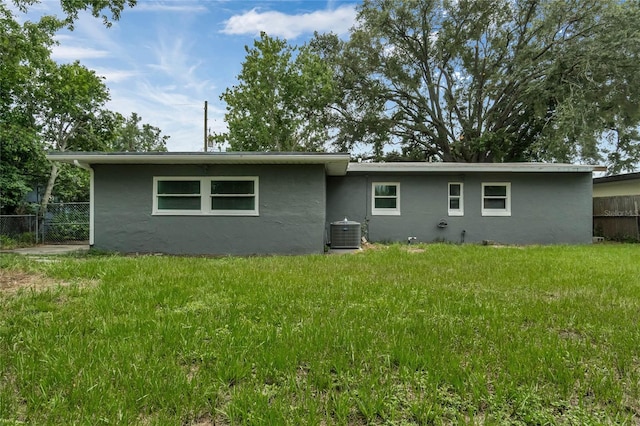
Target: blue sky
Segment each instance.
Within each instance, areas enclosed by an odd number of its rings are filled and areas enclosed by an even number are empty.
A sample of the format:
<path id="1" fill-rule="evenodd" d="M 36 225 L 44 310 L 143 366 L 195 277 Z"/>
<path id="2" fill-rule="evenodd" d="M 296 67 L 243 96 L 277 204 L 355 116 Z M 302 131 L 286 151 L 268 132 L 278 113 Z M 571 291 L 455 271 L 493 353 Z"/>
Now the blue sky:
<path id="1" fill-rule="evenodd" d="M 303 44 L 316 31 L 346 34 L 355 21 L 355 7 L 361 1 L 345 0 L 318 1 L 314 0 L 249 1 L 225 0 L 139 0 L 136 7 L 124 11 L 120 19 L 110 29 L 103 26 L 101 20 L 82 13 L 73 31 L 62 31 L 57 35 L 58 45 L 53 48 L 52 57 L 60 63 L 78 61 L 104 77 L 111 94 L 108 108 L 128 116 L 132 112 L 138 112 L 144 122 L 161 128 L 164 134 L 171 136 L 167 146 L 170 151 L 203 151 L 203 132 L 204 100 L 208 101 L 209 128 L 214 132 L 224 131 L 225 104 L 218 98 L 224 90 L 234 84 L 245 56 L 244 45 L 251 45 L 261 31 L 286 39 L 292 44 Z M 59 10 L 59 0 L 43 0 L 30 11 L 30 14 L 55 13 Z"/>

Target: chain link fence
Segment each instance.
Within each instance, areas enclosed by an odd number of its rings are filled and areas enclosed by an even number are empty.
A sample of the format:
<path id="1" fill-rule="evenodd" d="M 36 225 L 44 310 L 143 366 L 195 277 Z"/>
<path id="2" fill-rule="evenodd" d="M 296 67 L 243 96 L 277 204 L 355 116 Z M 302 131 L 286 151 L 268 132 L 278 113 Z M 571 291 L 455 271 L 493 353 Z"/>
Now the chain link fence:
<path id="1" fill-rule="evenodd" d="M 63 244 L 88 244 L 89 237 L 90 205 L 88 202 L 76 202 L 72 203 L 49 203 L 42 226 L 42 236 L 41 241 L 44 243 Z"/>
<path id="2" fill-rule="evenodd" d="M 21 246 L 27 246 L 37 244 L 38 236 L 38 220 L 37 215 L 0 215 L 0 249 L 9 249 Z"/>

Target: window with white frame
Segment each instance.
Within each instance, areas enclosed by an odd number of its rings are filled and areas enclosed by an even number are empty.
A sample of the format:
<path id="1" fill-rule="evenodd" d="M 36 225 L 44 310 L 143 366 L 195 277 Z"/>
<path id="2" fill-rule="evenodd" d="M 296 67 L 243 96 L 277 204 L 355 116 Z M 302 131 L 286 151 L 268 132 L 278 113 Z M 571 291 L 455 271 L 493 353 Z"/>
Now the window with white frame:
<path id="1" fill-rule="evenodd" d="M 178 178 L 160 178 L 154 179 L 154 212 L 167 212 L 173 214 L 197 214 L 201 209 L 201 183 L 200 179 L 176 177 Z"/>
<path id="2" fill-rule="evenodd" d="M 511 184 L 503 182 L 494 182 L 492 183 L 482 183 L 482 216 L 511 216 Z"/>
<path id="3" fill-rule="evenodd" d="M 459 182 L 450 182 L 448 185 L 448 216 L 463 216 L 464 214 L 463 184 Z"/>
<path id="4" fill-rule="evenodd" d="M 211 180 L 211 199 L 210 208 L 214 214 L 239 214 L 246 213 L 257 214 L 257 178 L 218 177 Z"/>
<path id="5" fill-rule="evenodd" d="M 400 215 L 400 183 L 395 182 L 391 183 L 387 182 L 372 182 L 372 215 Z"/>
<path id="6" fill-rule="evenodd" d="M 154 188 L 153 215 L 225 215 L 258 216 L 258 177 L 225 177 L 154 177 Z"/>

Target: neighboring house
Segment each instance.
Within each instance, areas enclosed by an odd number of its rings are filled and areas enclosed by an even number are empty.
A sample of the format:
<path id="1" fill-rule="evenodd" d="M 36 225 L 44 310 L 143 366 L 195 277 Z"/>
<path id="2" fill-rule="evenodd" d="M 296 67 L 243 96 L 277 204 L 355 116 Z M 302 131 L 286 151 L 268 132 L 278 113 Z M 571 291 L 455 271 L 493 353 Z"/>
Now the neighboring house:
<path id="1" fill-rule="evenodd" d="M 623 196 L 640 195 L 640 172 L 635 173 L 621 174 L 595 178 L 593 180 L 593 198 L 602 197 Z"/>
<path id="2" fill-rule="evenodd" d="M 591 243 L 592 239 L 592 172 L 600 169 L 596 166 L 525 163 L 499 164 L 427 163 L 349 163 L 349 154 L 305 153 L 65 153 L 48 154 L 50 160 L 71 163 L 91 170 L 91 244 L 98 249 L 123 252 L 159 252 L 177 254 L 274 254 L 322 253 L 330 238 L 330 224 L 347 219 L 361 223 L 364 235 L 371 241 L 407 241 L 410 237 L 420 241 L 480 242 L 487 240 L 511 244 Z"/>
<path id="3" fill-rule="evenodd" d="M 631 241 L 640 241 L 640 172 L 593 178 L 593 221 L 594 235 L 612 240 Z"/>

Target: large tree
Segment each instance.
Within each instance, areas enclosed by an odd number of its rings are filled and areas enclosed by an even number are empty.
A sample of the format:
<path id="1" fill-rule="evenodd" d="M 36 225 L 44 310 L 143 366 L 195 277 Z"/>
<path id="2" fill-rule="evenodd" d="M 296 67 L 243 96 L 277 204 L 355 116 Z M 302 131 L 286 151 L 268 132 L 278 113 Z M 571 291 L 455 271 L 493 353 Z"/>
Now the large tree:
<path id="1" fill-rule="evenodd" d="M 419 150 L 426 156 L 445 161 L 475 162 L 541 160 L 557 161 L 600 160 L 606 153 L 614 168 L 638 159 L 638 136 L 634 129 L 640 120 L 640 16 L 638 2 L 609 0 L 365 0 L 359 10 L 358 21 L 346 43 L 331 36 L 318 36 L 312 44 L 325 60 L 333 64 L 337 83 L 342 89 L 342 99 L 335 104 L 334 124 L 341 131 L 336 140 L 340 149 L 348 149 L 360 142 L 372 145 L 379 154 L 385 144 L 395 143 L 412 152 Z"/>
<path id="2" fill-rule="evenodd" d="M 116 119 L 119 123 L 119 126 L 115 128 L 115 132 L 113 140 L 110 145 L 109 150 L 121 152 L 163 152 L 167 151 L 166 144 L 169 138 L 167 135 L 163 135 L 160 129 L 147 123 L 142 123 L 142 117 L 134 112 L 130 117 L 126 118 L 121 115 L 116 113 Z"/>
<path id="3" fill-rule="evenodd" d="M 53 88 L 46 88 L 46 79 L 53 65 L 50 56 L 50 49 L 54 43 L 53 36 L 57 30 L 66 25 L 71 26 L 81 10 L 89 10 L 94 16 L 101 17 L 106 25 L 119 18 L 121 11 L 127 6 L 134 6 L 135 0 L 61 0 L 64 17 L 45 16 L 35 23 L 27 20 L 21 25 L 8 6 L 7 1 L 0 0 L 0 210 L 4 213 L 14 213 L 20 208 L 24 197 L 46 173 L 47 162 L 44 157 L 42 125 L 42 119 L 46 114 L 42 107 L 48 108 L 56 95 Z M 13 0 L 12 3 L 25 13 L 37 0 Z"/>
<path id="4" fill-rule="evenodd" d="M 228 132 L 214 136 L 214 140 L 223 145 L 227 143 L 231 150 L 240 151 L 322 151 L 328 139 L 328 129 L 325 110 L 333 100 L 334 88 L 331 69 L 306 47 L 299 48 L 291 46 L 284 40 L 270 37 L 262 32 L 260 39 L 255 41 L 253 48 L 245 47 L 247 54 L 238 78 L 238 84 L 226 90 L 220 97 L 228 105 L 225 117 L 228 127 Z"/>
<path id="5" fill-rule="evenodd" d="M 39 174 L 41 165 L 45 161 L 34 116 L 38 106 L 36 93 L 38 80 L 44 68 L 49 64 L 50 48 L 53 43 L 52 37 L 59 24 L 56 19 L 48 17 L 36 22 L 18 23 L 4 2 L 0 2 L 0 212 L 15 212 L 24 196 L 30 189 L 35 176 Z"/>
<path id="6" fill-rule="evenodd" d="M 160 129 L 147 123 L 142 123 L 141 117 L 134 112 L 127 118 L 120 113 L 101 109 L 98 113 L 89 115 L 87 123 L 82 126 L 68 142 L 68 148 L 80 150 L 96 150 L 108 152 L 116 151 L 121 152 L 137 152 L 166 151 L 166 143 L 170 136 L 163 135 Z M 89 199 L 90 184 L 89 179 L 89 174 L 86 170 L 67 164 L 56 164 L 57 176 L 52 193 L 52 198 L 66 202 L 85 201 Z M 50 173 L 50 169 L 45 172 Z"/>
<path id="7" fill-rule="evenodd" d="M 56 151 L 88 151 L 95 150 L 95 146 L 74 146 L 73 142 L 93 140 L 77 137 L 95 120 L 97 115 L 104 104 L 109 98 L 108 89 L 100 77 L 90 70 L 77 63 L 60 65 L 52 64 L 49 70 L 42 78 L 42 89 L 47 93 L 42 93 L 39 97 L 41 103 L 38 116 L 40 127 L 45 149 Z M 58 163 L 52 162 L 49 177 L 42 201 L 42 211 L 46 211 L 47 205 L 51 197 L 58 174 Z"/>

